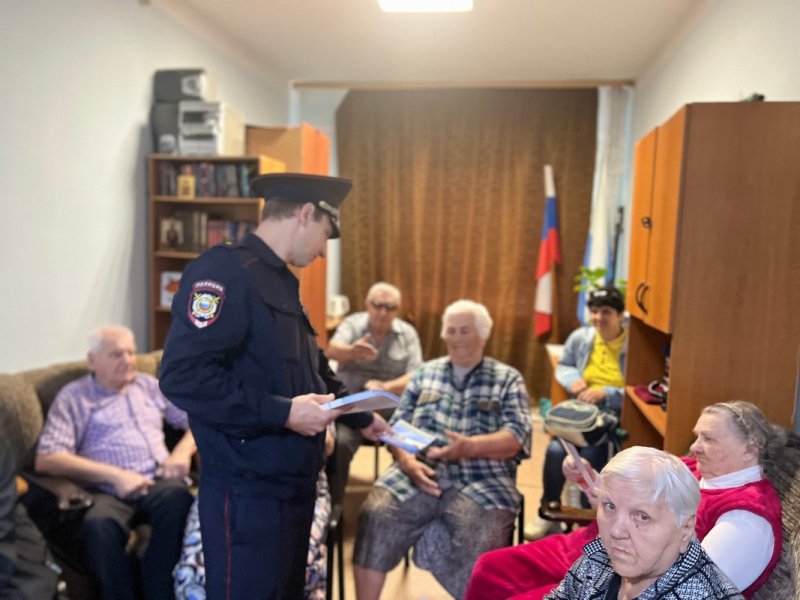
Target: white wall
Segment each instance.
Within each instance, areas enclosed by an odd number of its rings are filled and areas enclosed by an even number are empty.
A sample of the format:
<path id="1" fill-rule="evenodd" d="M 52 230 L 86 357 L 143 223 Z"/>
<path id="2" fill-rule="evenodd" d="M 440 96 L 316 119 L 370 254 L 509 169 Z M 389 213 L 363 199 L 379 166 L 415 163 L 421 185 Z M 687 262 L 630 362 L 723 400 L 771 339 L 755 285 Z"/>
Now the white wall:
<path id="1" fill-rule="evenodd" d="M 800 100 L 800 2 L 793 0 L 705 0 L 636 81 L 636 93 L 633 127 L 634 140 L 638 139 L 649 130 L 664 121 L 685 103 L 705 101 L 737 101 L 755 92 L 764 94 L 768 100 Z"/>
<path id="2" fill-rule="evenodd" d="M 241 109 L 249 123 L 280 124 L 287 122 L 287 81 L 278 75 L 268 81 L 189 32 L 162 11 L 133 0 L 3 0 L 0 22 L 0 171 L 2 214 L 0 221 L 0 293 L 3 309 L 0 318 L 0 372 L 46 365 L 52 361 L 82 358 L 87 331 L 106 322 L 120 322 L 132 327 L 143 349 L 148 343 L 145 158 L 152 148 L 148 125 L 153 71 L 163 68 L 203 67 L 217 78 L 220 97 Z"/>

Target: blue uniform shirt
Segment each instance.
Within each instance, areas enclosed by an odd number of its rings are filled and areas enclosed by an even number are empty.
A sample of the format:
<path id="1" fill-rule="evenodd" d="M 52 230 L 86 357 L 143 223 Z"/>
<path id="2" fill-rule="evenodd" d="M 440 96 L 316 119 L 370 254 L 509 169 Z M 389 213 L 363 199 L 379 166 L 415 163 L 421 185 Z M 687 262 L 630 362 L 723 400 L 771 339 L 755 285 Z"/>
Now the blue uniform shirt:
<path id="1" fill-rule="evenodd" d="M 215 246 L 187 266 L 172 305 L 172 324 L 166 341 L 159 382 L 164 395 L 187 412 L 200 454 L 204 483 L 234 489 L 268 492 L 284 499 L 297 494 L 313 494 L 317 475 L 324 461 L 324 435 L 304 436 L 285 428 L 292 397 L 309 393 L 346 393 L 344 387 L 334 378 L 316 341 L 316 335 L 298 298 L 299 282 L 286 265 L 259 237 L 251 234 L 236 246 Z M 346 417 L 357 428 L 370 424 L 371 414 Z"/>

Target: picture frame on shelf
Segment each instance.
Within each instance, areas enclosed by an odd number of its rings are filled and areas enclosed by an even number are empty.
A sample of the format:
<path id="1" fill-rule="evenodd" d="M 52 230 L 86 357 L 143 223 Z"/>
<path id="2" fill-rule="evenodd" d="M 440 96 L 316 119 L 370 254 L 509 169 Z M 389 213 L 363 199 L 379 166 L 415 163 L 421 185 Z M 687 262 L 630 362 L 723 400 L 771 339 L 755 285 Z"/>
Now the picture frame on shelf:
<path id="1" fill-rule="evenodd" d="M 183 223 L 180 219 L 172 217 L 161 218 L 160 224 L 159 247 L 163 250 L 178 250 L 183 247 L 185 237 Z"/>
<path id="2" fill-rule="evenodd" d="M 179 288 L 180 280 L 183 272 L 178 271 L 162 271 L 160 279 L 160 306 L 168 308 L 171 307 L 173 299 Z"/>

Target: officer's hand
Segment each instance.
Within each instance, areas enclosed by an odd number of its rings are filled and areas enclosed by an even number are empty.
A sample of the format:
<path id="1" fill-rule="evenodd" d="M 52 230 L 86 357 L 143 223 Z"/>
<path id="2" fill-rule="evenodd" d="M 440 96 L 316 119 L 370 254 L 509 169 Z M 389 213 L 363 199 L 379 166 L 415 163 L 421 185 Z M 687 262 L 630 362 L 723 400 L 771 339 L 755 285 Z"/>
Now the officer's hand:
<path id="1" fill-rule="evenodd" d="M 114 488 L 115 495 L 121 499 L 134 500 L 138 499 L 147 494 L 150 487 L 154 484 L 154 480 L 141 474 L 119 468 L 111 482 Z"/>
<path id="2" fill-rule="evenodd" d="M 378 351 L 369 341 L 370 337 L 368 333 L 350 346 L 349 354 L 350 353 L 349 359 L 353 361 L 371 361 L 376 359 L 378 355 Z"/>
<path id="3" fill-rule="evenodd" d="M 334 400 L 334 395 L 307 394 L 292 398 L 290 413 L 284 426 L 302 435 L 310 436 L 322 432 L 328 424 L 346 412 L 342 409 L 324 410 L 319 404 Z"/>
<path id="4" fill-rule="evenodd" d="M 389 433 L 391 430 L 383 417 L 377 413 L 373 413 L 373 420 L 371 424 L 360 430 L 364 437 L 372 441 L 378 441 L 380 435 Z"/>

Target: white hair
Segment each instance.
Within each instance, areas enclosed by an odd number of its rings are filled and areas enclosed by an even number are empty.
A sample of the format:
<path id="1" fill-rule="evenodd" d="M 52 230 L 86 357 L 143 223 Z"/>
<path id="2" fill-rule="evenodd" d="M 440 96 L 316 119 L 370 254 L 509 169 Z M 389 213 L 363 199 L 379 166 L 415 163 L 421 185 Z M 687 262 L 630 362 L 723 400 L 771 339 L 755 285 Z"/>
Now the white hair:
<path id="1" fill-rule="evenodd" d="M 460 299 L 447 306 L 443 314 L 442 321 L 441 337 L 444 339 L 447 321 L 449 317 L 457 314 L 463 314 L 468 313 L 473 315 L 478 335 L 484 340 L 488 339 L 492 329 L 493 322 L 488 310 L 484 305 L 471 300 Z"/>
<path id="2" fill-rule="evenodd" d="M 697 479 L 680 459 L 664 451 L 648 447 L 634 446 L 617 453 L 601 471 L 602 481 L 619 480 L 637 486 L 649 495 L 653 502 L 661 501 L 667 504 L 675 516 L 677 524 L 681 525 L 690 517 L 696 513 L 701 497 Z"/>
<path id="3" fill-rule="evenodd" d="M 377 282 L 370 287 L 365 298 L 369 301 L 375 294 L 382 292 L 390 294 L 395 300 L 398 305 L 401 303 L 401 291 L 395 286 L 386 282 Z"/>
<path id="4" fill-rule="evenodd" d="M 121 333 L 129 335 L 131 338 L 136 339 L 131 329 L 123 325 L 106 325 L 93 330 L 88 337 L 88 354 L 94 354 L 100 349 L 104 341 Z"/>

